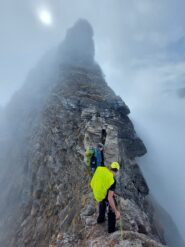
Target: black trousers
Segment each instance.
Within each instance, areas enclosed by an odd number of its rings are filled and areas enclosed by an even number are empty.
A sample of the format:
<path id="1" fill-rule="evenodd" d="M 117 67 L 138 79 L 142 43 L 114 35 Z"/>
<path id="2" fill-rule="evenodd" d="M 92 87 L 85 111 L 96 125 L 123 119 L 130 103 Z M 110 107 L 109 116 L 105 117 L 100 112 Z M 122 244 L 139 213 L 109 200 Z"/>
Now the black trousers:
<path id="1" fill-rule="evenodd" d="M 115 231 L 116 220 L 116 216 L 114 212 L 111 207 L 105 199 L 99 203 L 99 215 L 97 219 L 97 223 L 103 223 L 105 220 L 105 216 L 107 205 L 108 207 L 108 232 L 110 233 Z"/>

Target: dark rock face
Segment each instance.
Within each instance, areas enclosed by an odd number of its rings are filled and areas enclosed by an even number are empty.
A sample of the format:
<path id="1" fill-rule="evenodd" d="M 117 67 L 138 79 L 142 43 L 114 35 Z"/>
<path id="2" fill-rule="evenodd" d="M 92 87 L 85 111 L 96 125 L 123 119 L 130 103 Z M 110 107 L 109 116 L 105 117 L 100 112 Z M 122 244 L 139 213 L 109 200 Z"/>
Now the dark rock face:
<path id="1" fill-rule="evenodd" d="M 185 245 L 185 243 L 181 236 L 177 227 L 173 221 L 170 215 L 158 204 L 154 198 L 151 195 L 147 198 L 145 206 L 147 207 L 147 211 L 154 211 L 149 215 L 154 218 L 151 220 L 156 223 L 153 224 L 158 226 L 157 227 L 156 230 L 159 232 L 156 234 L 161 234 L 163 231 L 163 235 L 168 243 L 170 244 L 168 245 L 174 247 L 172 246 L 184 247 Z M 164 230 L 165 228 L 165 232 Z"/>
<path id="2" fill-rule="evenodd" d="M 29 247 L 48 246 L 50 242 L 57 246 L 92 246 L 92 241 L 87 238 L 95 222 L 95 206 L 89 190 L 89 184 L 90 178 L 89 171 L 84 162 L 84 151 L 89 146 L 95 146 L 100 142 L 105 143 L 105 155 L 106 165 L 118 160 L 121 165 L 121 171 L 118 180 L 118 188 L 126 200 L 120 201 L 120 208 L 124 212 L 123 223 L 125 227 L 125 237 L 119 240 L 126 244 L 133 243 L 133 246 L 141 246 L 142 243 L 148 246 L 162 246 L 156 242 L 163 241 L 160 235 L 156 234 L 155 227 L 151 227 L 150 212 L 144 207 L 146 195 L 150 192 L 134 157 L 146 154 L 146 149 L 143 143 L 137 136 L 128 115 L 130 111 L 123 101 L 107 86 L 100 68 L 94 61 L 94 46 L 92 38 L 93 34 L 92 28 L 86 21 L 80 20 L 69 31 L 59 50 L 59 56 L 54 63 L 58 69 L 51 72 L 49 77 L 52 81 L 42 79 L 42 71 L 40 77 L 41 82 L 36 85 L 34 76 L 30 77 L 23 88 L 13 99 L 7 108 L 7 115 L 6 119 L 8 128 L 4 153 L 0 152 L 1 162 L 1 167 L 4 171 L 0 178 L 1 188 L 1 198 L 0 212 L 1 216 L 0 229 L 0 246 L 17 247 Z M 34 86 L 34 94 L 27 90 L 31 82 Z M 91 234 L 95 239 L 99 236 Z M 20 100 L 24 97 L 24 103 Z M 2 186 L 6 184 L 6 189 Z M 83 218 L 88 216 L 93 218 Z"/>
<path id="3" fill-rule="evenodd" d="M 59 51 L 61 55 L 61 61 L 66 64 L 68 63 L 71 64 L 76 64 L 80 65 L 81 64 L 85 65 L 89 64 L 90 65 L 93 63 L 94 59 L 95 51 L 93 39 L 93 31 L 91 25 L 85 20 L 81 19 L 76 22 L 74 26 L 68 30 L 67 34 L 65 39 L 60 47 Z"/>

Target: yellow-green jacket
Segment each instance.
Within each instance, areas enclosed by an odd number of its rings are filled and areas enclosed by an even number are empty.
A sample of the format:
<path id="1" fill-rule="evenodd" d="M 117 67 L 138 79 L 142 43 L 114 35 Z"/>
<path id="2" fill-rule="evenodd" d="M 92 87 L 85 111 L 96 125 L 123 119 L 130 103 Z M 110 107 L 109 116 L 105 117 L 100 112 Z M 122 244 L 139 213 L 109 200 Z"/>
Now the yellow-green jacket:
<path id="1" fill-rule="evenodd" d="M 105 200 L 108 190 L 114 182 L 115 181 L 113 175 L 111 171 L 106 167 L 99 166 L 96 170 L 92 178 L 91 183 L 91 187 L 93 191 L 94 196 L 97 202 L 101 202 L 104 198 Z"/>

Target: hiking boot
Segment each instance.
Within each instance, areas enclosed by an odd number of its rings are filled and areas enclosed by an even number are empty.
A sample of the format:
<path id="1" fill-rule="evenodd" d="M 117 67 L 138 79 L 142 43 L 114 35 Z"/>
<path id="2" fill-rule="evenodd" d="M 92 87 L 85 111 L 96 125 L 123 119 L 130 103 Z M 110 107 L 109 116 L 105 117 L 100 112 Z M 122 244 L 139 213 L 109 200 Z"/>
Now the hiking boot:
<path id="1" fill-rule="evenodd" d="M 108 229 L 108 233 L 112 233 L 116 231 L 119 231 L 119 229 L 120 228 L 116 227 L 113 229 Z"/>
<path id="2" fill-rule="evenodd" d="M 104 223 L 106 220 L 105 218 L 102 219 L 98 217 L 97 219 L 97 223 L 100 224 Z"/>

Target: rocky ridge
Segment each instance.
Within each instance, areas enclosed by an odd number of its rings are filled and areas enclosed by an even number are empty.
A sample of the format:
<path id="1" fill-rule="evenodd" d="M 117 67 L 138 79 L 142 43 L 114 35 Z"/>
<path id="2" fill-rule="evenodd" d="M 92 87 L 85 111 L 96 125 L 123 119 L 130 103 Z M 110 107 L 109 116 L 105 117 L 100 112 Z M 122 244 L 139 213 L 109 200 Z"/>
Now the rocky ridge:
<path id="1" fill-rule="evenodd" d="M 134 127 L 128 116 L 129 109 L 120 97 L 116 95 L 108 86 L 100 68 L 94 60 L 94 48 L 92 27 L 85 21 L 80 19 L 68 32 L 66 38 L 58 50 L 58 56 L 55 62 L 57 69 L 52 80 L 44 80 L 35 87 L 33 94 L 27 91 L 28 83 L 24 86 L 26 90 L 22 90 L 14 98 L 7 108 L 7 117 L 8 127 L 12 130 L 6 135 L 7 151 L 0 154 L 1 165 L 6 162 L 7 166 L 0 180 L 2 186 L 8 178 L 9 183 L 5 193 L 1 193 L 1 200 L 5 202 L 0 207 L 1 220 L 0 225 L 0 242 L 2 246 L 17 247 L 73 246 L 155 246 L 161 246 L 165 242 L 162 228 L 156 224 L 153 215 L 153 207 L 148 199 L 149 189 L 137 163 L 135 158 L 146 154 L 146 148 L 141 140 L 136 134 Z M 93 200 L 89 185 L 91 175 L 84 161 L 84 151 L 90 145 L 96 145 L 100 142 L 105 145 L 105 157 L 107 166 L 113 161 L 119 161 L 121 169 L 118 179 L 118 189 L 124 198 L 119 199 L 119 206 L 122 213 L 122 218 L 119 231 L 109 235 L 106 232 L 106 226 L 96 225 L 97 206 Z M 23 93 L 24 99 L 24 109 L 20 100 Z M 29 82 L 35 81 L 34 75 Z M 14 112 L 10 111 L 15 104 Z M 14 125 L 10 125 L 14 120 Z M 7 156 L 2 156 L 5 152 Z"/>

